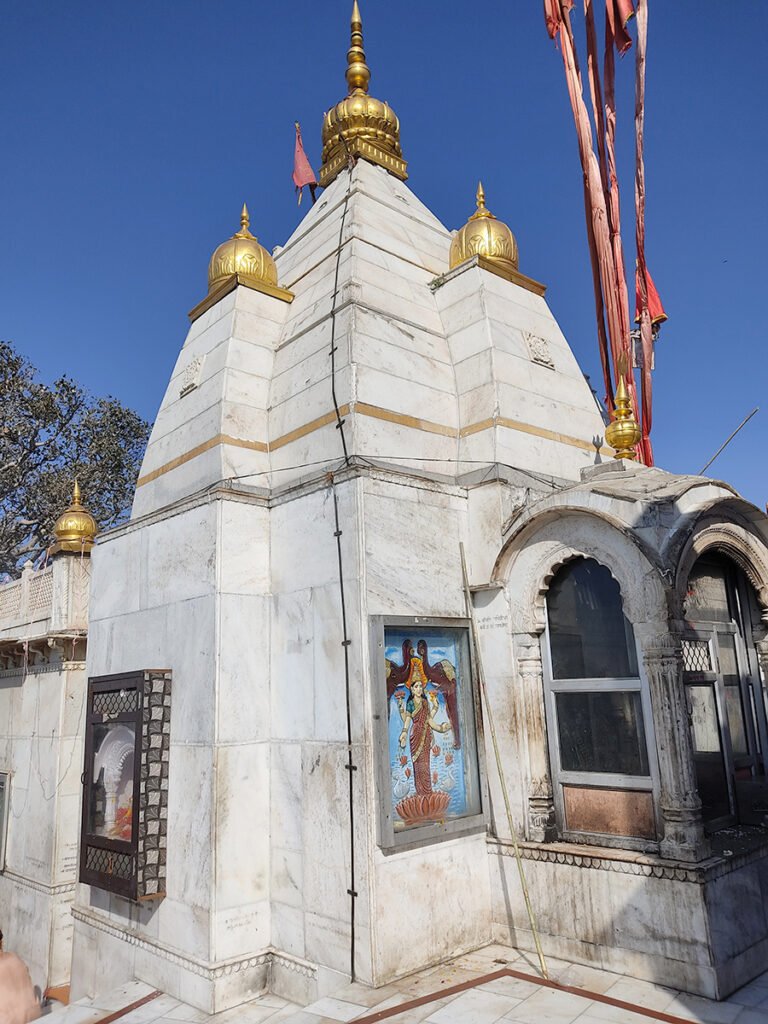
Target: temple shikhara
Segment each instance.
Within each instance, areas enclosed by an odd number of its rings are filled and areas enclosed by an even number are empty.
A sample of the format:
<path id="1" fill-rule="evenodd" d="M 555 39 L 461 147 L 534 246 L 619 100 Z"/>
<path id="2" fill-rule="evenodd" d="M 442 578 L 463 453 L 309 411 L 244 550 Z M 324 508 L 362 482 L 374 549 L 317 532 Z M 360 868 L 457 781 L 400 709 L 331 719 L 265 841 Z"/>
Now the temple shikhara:
<path id="1" fill-rule="evenodd" d="M 344 95 L 323 117 L 321 189 L 293 234 L 271 252 L 258 240 L 258 203 L 231 212 L 230 236 L 214 251 L 185 340 L 161 403 L 138 480 L 130 521 L 99 536 L 80 491 L 61 518 L 50 564 L 0 588 L 0 902 L 6 939 L 24 957 L 40 990 L 69 986 L 71 1000 L 137 979 L 210 1014 L 269 991 L 305 1005 L 355 980 L 375 988 L 495 941 L 720 999 L 764 970 L 768 953 L 768 718 L 768 518 L 725 483 L 642 465 L 634 456 L 641 433 L 623 382 L 609 416 L 594 395 L 503 217 L 507 197 L 480 185 L 457 232 L 443 225 L 411 188 L 397 114 L 374 95 L 355 2 Z"/>

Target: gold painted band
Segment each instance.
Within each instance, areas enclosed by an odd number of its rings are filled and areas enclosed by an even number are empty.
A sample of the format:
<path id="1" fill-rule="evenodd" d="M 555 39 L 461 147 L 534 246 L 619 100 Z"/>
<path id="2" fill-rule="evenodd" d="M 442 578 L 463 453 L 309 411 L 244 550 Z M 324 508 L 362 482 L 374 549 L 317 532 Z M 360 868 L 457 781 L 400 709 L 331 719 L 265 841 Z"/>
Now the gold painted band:
<path id="1" fill-rule="evenodd" d="M 575 447 L 585 451 L 598 451 L 602 455 L 613 457 L 613 449 L 605 447 L 596 448 L 594 444 L 582 439 L 504 417 L 489 418 L 459 429 L 408 415 L 395 412 L 362 402 L 344 404 L 338 411 L 343 418 L 353 411 L 360 415 L 443 436 L 464 438 L 497 426 Z M 265 453 L 277 450 L 335 421 L 337 412 L 331 411 L 285 434 L 269 443 L 242 439 L 223 434 L 219 434 L 178 457 L 140 477 L 137 482 L 137 487 L 143 486 L 218 445 L 227 445 Z"/>

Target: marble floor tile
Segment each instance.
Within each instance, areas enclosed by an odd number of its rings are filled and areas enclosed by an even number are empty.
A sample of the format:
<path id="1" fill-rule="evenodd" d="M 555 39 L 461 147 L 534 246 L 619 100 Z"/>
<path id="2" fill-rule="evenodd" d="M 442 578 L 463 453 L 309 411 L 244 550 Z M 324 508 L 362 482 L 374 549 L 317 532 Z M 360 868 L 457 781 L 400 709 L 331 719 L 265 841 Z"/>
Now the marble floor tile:
<path id="1" fill-rule="evenodd" d="M 616 999 L 658 1010 L 664 1010 L 679 993 L 675 990 L 652 984 L 652 983 L 625 977 L 621 977 L 615 984 L 606 990 L 604 994 Z"/>
<path id="2" fill-rule="evenodd" d="M 523 980 L 507 976 L 485 983 L 482 987 L 483 991 L 487 991 L 506 996 L 513 999 L 520 1000 L 527 998 L 531 995 L 540 990 L 541 986 L 533 982 Z"/>
<path id="3" fill-rule="evenodd" d="M 400 1001 L 404 999 L 399 985 L 395 983 L 376 988 L 372 988 L 361 983 L 355 982 L 333 992 L 333 998 L 365 1006 L 369 1008 L 375 1007 L 379 1008 L 380 1004 L 393 997 Z"/>
<path id="4" fill-rule="evenodd" d="M 583 1024 L 583 1018 L 588 1018 L 595 1024 L 651 1024 L 652 1019 L 645 1014 L 642 1007 L 638 1006 L 637 1012 L 608 1004 L 593 1001 L 587 1003 L 576 1020 L 576 1024 Z M 585 1001 L 574 995 L 574 1000 L 578 998 L 583 1007 Z"/>
<path id="5" fill-rule="evenodd" d="M 746 1006 L 759 1006 L 768 996 L 768 974 L 764 974 L 741 988 L 728 997 L 727 1003 L 735 1003 Z"/>
<path id="6" fill-rule="evenodd" d="M 736 1019 L 736 1024 L 765 1024 L 768 1019 L 768 1008 L 754 1007 L 744 1007 Z"/>
<path id="7" fill-rule="evenodd" d="M 523 1022 L 521 1024 L 570 1024 L 586 1009 L 587 1001 L 578 996 L 551 989 L 542 989 L 517 1004 L 505 1017 L 505 1021 Z"/>
<path id="8" fill-rule="evenodd" d="M 428 1024 L 492 1024 L 510 1012 L 521 1001 L 507 995 L 502 995 L 479 988 L 469 990 L 460 994 L 445 1006 L 434 1011 L 426 1018 Z"/>
<path id="9" fill-rule="evenodd" d="M 577 964 L 572 964 L 567 967 L 550 970 L 550 979 L 560 984 L 583 989 L 602 994 L 615 985 L 619 977 L 615 974 L 607 972 L 598 968 Z"/>
<path id="10" fill-rule="evenodd" d="M 58 1008 L 52 1014 L 48 1015 L 52 1023 L 59 1024 L 88 1024 L 101 1020 L 105 1015 L 105 1011 L 84 1005 L 70 1004 L 68 1007 Z"/>
<path id="11" fill-rule="evenodd" d="M 139 981 L 133 981 L 120 986 L 108 992 L 89 1000 L 90 1004 L 97 1009 L 108 1011 L 120 1010 L 152 993 L 155 989 L 151 986 Z"/>
<path id="12" fill-rule="evenodd" d="M 304 1008 L 304 1012 L 322 1017 L 330 1018 L 337 1021 L 348 1022 L 359 1016 L 364 1015 L 368 1009 L 366 1005 L 350 1002 L 332 997 L 325 997 Z"/>
<path id="13" fill-rule="evenodd" d="M 674 1000 L 665 1007 L 665 1012 L 705 1024 L 734 1024 L 744 1007 L 738 1003 L 718 1002 L 685 993 L 679 993 Z M 768 1024 L 768 1016 L 765 1023 Z"/>
<path id="14" fill-rule="evenodd" d="M 166 1013 L 162 1019 L 163 1021 L 180 1022 L 184 1024 L 206 1024 L 212 1018 L 206 1012 L 192 1007 L 182 1003 L 180 1003 L 177 1007 Z"/>
<path id="15" fill-rule="evenodd" d="M 120 1017 L 120 1024 L 151 1024 L 179 1006 L 181 1002 L 168 995 L 162 995 Z"/>

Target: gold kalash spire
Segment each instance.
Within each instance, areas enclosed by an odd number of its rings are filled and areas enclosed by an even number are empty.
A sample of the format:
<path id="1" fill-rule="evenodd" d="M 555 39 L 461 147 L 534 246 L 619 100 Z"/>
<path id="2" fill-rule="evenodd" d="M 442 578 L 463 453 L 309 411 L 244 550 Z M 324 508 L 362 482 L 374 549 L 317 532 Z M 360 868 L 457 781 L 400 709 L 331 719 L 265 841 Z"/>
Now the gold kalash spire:
<path id="1" fill-rule="evenodd" d="M 606 427 L 605 434 L 606 441 L 615 451 L 614 459 L 637 460 L 636 447 L 641 438 L 641 430 L 634 416 L 632 405 L 625 383 L 625 376 L 627 372 L 627 361 L 626 356 L 621 356 L 618 361 L 617 368 L 619 378 L 614 400 L 614 410 L 611 423 Z"/>
<path id="2" fill-rule="evenodd" d="M 82 504 L 79 483 L 75 479 L 71 504 L 59 517 L 53 529 L 55 541 L 51 548 L 51 554 L 57 554 L 63 552 L 82 554 L 89 554 L 93 547 L 95 538 L 98 532 L 98 527 L 94 518 Z"/>
<path id="3" fill-rule="evenodd" d="M 518 248 L 516 240 L 510 228 L 502 221 L 497 219 L 486 207 L 483 185 L 479 181 L 476 196 L 476 211 L 455 235 L 451 243 L 449 255 L 449 265 L 451 270 L 474 256 L 480 256 L 490 261 L 494 268 L 514 272 L 518 271 Z"/>
<path id="4" fill-rule="evenodd" d="M 389 105 L 368 95 L 370 75 L 363 47 L 362 22 L 357 0 L 354 0 L 351 22 L 351 43 L 347 55 L 346 77 L 349 91 L 347 97 L 330 109 L 324 116 L 322 135 L 323 146 L 319 185 L 327 187 L 349 163 L 350 158 L 360 157 L 383 167 L 398 178 L 405 180 L 407 175 L 399 140 L 399 120 Z"/>

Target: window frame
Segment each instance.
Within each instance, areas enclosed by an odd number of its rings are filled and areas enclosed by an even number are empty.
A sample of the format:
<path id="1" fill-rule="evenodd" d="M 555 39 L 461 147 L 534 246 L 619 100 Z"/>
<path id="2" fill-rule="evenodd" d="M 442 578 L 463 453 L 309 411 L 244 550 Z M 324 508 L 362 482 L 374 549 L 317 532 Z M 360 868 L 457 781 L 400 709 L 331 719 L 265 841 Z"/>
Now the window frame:
<path id="1" fill-rule="evenodd" d="M 372 706 L 374 725 L 374 746 L 376 790 L 378 797 L 378 846 L 386 854 L 438 841 L 488 831 L 487 779 L 484 761 L 484 746 L 480 694 L 477 679 L 476 658 L 470 620 L 466 618 L 372 615 L 369 620 L 371 663 Z M 389 704 L 386 693 L 385 640 L 385 628 L 400 629 L 460 629 L 466 637 L 469 665 L 469 699 L 474 722 L 474 753 L 476 761 L 476 783 L 480 806 L 479 812 L 433 824 L 408 828 L 401 831 L 395 831 L 389 755 Z"/>
<path id="2" fill-rule="evenodd" d="M 662 827 L 659 796 L 660 786 L 657 751 L 649 684 L 645 672 L 640 645 L 633 627 L 632 632 L 638 675 L 634 677 L 590 677 L 582 679 L 556 679 L 553 674 L 548 600 L 544 601 L 545 628 L 540 638 L 548 753 L 553 794 L 559 835 L 564 841 L 582 844 L 589 843 L 610 847 L 646 851 L 658 850 Z M 640 696 L 649 773 L 646 777 L 621 773 L 572 771 L 562 769 L 557 704 L 557 694 L 574 693 L 637 692 Z M 563 788 L 570 785 L 588 788 L 650 792 L 653 803 L 653 817 L 657 839 L 603 833 L 567 829 Z M 610 569 L 597 559 L 587 555 L 580 555 L 584 560 L 593 561 L 610 573 Z M 555 572 L 552 583 L 558 578 Z"/>

